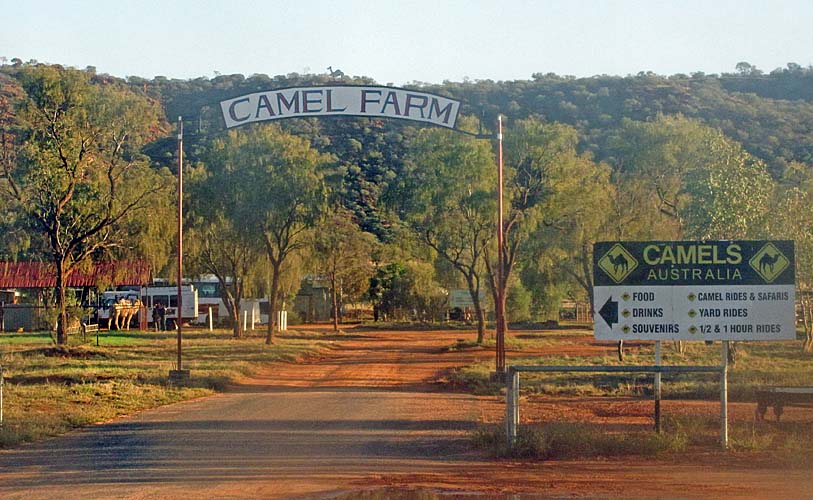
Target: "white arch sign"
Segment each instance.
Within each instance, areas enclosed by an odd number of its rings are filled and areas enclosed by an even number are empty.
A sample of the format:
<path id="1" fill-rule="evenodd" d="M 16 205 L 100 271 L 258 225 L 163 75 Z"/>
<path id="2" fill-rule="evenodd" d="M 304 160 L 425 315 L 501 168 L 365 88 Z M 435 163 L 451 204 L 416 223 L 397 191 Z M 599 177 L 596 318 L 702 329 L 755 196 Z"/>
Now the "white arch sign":
<path id="1" fill-rule="evenodd" d="M 225 100 L 220 103 L 226 127 L 231 128 L 251 123 L 278 119 L 335 116 L 358 116 L 362 117 L 406 119 L 452 129 L 456 124 L 461 101 L 427 93 L 391 87 L 367 86 L 313 86 L 257 92 Z"/>

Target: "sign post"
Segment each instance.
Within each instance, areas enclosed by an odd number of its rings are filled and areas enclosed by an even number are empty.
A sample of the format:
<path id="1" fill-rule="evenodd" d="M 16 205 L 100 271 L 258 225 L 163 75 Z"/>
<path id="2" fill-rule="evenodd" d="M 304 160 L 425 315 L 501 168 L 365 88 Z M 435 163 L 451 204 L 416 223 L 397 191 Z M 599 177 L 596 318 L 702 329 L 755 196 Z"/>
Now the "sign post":
<path id="1" fill-rule="evenodd" d="M 655 429 L 657 433 L 661 433 L 661 411 L 660 407 L 661 401 L 661 372 L 654 373 L 654 381 L 653 388 L 655 409 L 654 407 L 655 415 Z M 655 341 L 655 366 L 662 366 L 662 358 L 661 341 Z"/>

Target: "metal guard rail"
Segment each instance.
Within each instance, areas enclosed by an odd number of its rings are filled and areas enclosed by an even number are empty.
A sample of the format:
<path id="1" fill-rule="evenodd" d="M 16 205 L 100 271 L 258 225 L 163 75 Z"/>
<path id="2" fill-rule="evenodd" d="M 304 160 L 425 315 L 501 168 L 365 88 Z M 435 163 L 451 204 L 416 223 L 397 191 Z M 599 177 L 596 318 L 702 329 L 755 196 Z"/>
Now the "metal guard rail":
<path id="1" fill-rule="evenodd" d="M 516 365 L 507 367 L 506 388 L 506 435 L 509 446 L 513 447 L 516 442 L 519 423 L 519 372 L 570 372 L 593 373 L 650 373 L 654 374 L 673 373 L 719 373 L 721 380 L 721 442 L 724 449 L 728 447 L 727 400 L 727 359 L 728 343 L 724 342 L 722 364 L 718 366 L 653 365 L 649 366 L 564 366 L 550 365 L 546 366 Z M 660 390 L 655 390 L 655 409 L 656 429 L 660 430 Z"/>

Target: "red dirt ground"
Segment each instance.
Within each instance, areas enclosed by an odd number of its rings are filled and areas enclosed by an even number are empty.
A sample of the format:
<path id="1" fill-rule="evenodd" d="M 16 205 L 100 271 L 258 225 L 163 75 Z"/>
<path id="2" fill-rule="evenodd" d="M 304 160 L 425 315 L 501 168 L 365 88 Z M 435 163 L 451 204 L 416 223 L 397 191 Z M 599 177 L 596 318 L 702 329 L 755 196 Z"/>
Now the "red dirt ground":
<path id="1" fill-rule="evenodd" d="M 624 458 L 554 461 L 547 462 L 491 459 L 481 456 L 474 462 L 443 468 L 432 474 L 401 471 L 350 481 L 362 488 L 390 487 L 409 488 L 423 487 L 444 490 L 488 493 L 521 492 L 557 497 L 648 498 L 813 498 L 813 481 L 810 470 L 789 469 L 772 462 L 767 456 L 723 452 L 711 446 L 669 458 Z M 432 383 L 444 370 L 493 357 L 492 350 L 478 349 L 444 352 L 442 348 L 462 338 L 473 339 L 473 332 L 449 331 L 378 331 L 347 329 L 348 337 L 333 354 L 302 364 L 278 365 L 273 368 L 275 381 L 292 386 L 318 387 L 327 380 L 338 387 L 420 388 L 432 393 L 445 390 Z M 652 402 L 633 398 L 531 396 L 521 401 L 522 422 L 579 421 L 600 424 L 609 432 L 622 429 L 644 429 L 653 427 Z M 496 396 L 471 396 L 472 405 L 438 405 L 436 397 L 425 401 L 430 407 L 415 409 L 415 415 L 429 415 L 435 419 L 455 419 L 474 414 L 481 423 L 502 423 L 504 412 L 504 399 Z M 536 354 L 561 355 L 614 354 L 615 345 L 597 343 L 586 331 L 568 337 L 561 347 L 545 347 Z M 663 401 L 663 414 L 680 413 L 719 416 L 719 401 Z M 731 403 L 729 407 L 730 422 L 753 421 L 755 403 Z M 788 407 L 782 421 L 813 422 L 813 411 Z M 528 352 L 509 351 L 507 357 L 526 356 Z M 511 332 L 537 335 L 539 332 Z M 415 405 L 424 401 L 416 397 Z"/>

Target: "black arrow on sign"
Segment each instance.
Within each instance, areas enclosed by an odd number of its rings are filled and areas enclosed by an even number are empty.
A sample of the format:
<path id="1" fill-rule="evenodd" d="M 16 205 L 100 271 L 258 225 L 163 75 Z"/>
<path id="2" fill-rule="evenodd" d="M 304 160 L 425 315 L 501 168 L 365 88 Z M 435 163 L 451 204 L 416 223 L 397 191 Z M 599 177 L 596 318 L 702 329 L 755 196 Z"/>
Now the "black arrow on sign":
<path id="1" fill-rule="evenodd" d="M 613 324 L 618 323 L 618 302 L 613 300 L 610 296 L 602 307 L 599 312 L 599 314 L 612 329 Z"/>

